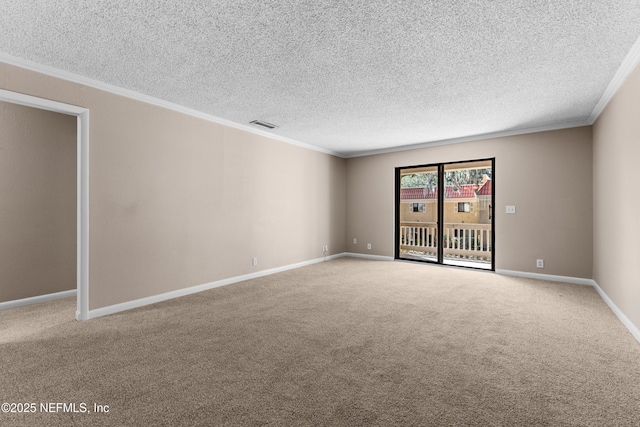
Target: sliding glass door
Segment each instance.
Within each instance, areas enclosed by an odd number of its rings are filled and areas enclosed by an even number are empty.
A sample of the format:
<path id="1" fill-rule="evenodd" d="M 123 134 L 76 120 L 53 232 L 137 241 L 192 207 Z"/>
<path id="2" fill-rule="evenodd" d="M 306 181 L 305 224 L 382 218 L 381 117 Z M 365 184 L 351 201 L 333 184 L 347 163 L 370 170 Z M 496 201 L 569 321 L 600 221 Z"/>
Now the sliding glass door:
<path id="1" fill-rule="evenodd" d="M 494 218 L 493 214 L 494 198 L 494 159 L 484 159 L 471 161 L 414 166 L 396 169 L 396 258 L 492 270 L 494 269 L 493 245 L 494 237 Z"/>
<path id="2" fill-rule="evenodd" d="M 399 229 L 399 237 L 397 258 L 416 260 L 438 261 L 438 238 L 439 208 L 438 197 L 439 169 L 437 165 L 400 169 L 400 189 L 399 193 L 400 201 L 397 205 L 400 220 Z"/>
<path id="3" fill-rule="evenodd" d="M 493 219 L 492 211 L 493 203 L 493 182 L 492 178 L 493 164 L 492 160 L 445 164 L 443 167 L 445 184 L 443 226 L 443 263 L 449 265 L 456 265 L 487 269 L 492 269 L 493 229 L 492 225 Z"/>

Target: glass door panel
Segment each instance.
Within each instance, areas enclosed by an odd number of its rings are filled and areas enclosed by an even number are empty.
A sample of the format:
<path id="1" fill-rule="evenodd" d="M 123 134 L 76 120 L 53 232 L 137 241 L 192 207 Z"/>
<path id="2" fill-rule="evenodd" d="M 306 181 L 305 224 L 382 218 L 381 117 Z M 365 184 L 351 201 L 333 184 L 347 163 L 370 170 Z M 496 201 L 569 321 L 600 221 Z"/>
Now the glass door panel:
<path id="1" fill-rule="evenodd" d="M 492 180 L 493 170 L 493 160 L 488 160 L 478 161 L 444 164 L 444 182 L 445 190 L 444 194 L 443 225 L 443 264 L 471 267 L 492 270 L 493 236 L 492 228 L 493 184 Z"/>
<path id="2" fill-rule="evenodd" d="M 439 209 L 438 199 L 439 165 L 428 166 L 399 169 L 399 199 L 397 209 L 400 224 L 397 239 L 398 248 L 396 249 L 397 257 L 401 259 L 438 262 L 438 221 Z"/>

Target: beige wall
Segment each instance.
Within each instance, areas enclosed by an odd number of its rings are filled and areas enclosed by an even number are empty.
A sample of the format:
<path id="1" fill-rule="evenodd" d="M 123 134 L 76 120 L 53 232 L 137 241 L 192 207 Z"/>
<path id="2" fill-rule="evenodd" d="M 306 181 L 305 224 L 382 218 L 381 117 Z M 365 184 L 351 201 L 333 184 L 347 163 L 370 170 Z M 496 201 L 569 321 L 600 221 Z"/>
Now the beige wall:
<path id="1" fill-rule="evenodd" d="M 592 278 L 592 136 L 590 127 L 577 128 L 508 137 L 347 159 L 347 226 L 346 251 L 393 257 L 394 251 L 394 171 L 397 167 L 495 157 L 494 186 L 496 197 L 496 238 L 495 247 L 496 269 L 510 270 L 585 278 Z M 505 205 L 516 205 L 516 215 L 505 215 Z M 535 267 L 537 258 L 545 259 L 545 269 Z M 372 243 L 372 251 L 366 249 L 366 243 Z M 358 244 L 352 244 L 353 238 L 357 238 Z"/>
<path id="2" fill-rule="evenodd" d="M 89 108 L 89 307 L 94 309 L 192 286 L 323 257 L 322 246 L 328 244 L 330 254 L 344 252 L 346 160 L 94 89 L 0 63 L 0 88 Z M 258 257 L 258 267 L 251 266 L 252 257 Z"/>
<path id="3" fill-rule="evenodd" d="M 592 155 L 592 128 L 587 127 L 508 137 L 350 159 L 345 160 L 79 85 L 0 63 L 0 88 L 87 107 L 90 111 L 90 309 L 97 308 L 204 283 L 322 257 L 321 246 L 328 243 L 330 253 L 353 252 L 387 256 L 394 255 L 394 167 L 495 157 L 496 225 L 496 269 L 500 269 L 589 278 L 593 277 L 636 324 L 640 323 L 638 287 L 624 286 L 638 270 L 632 239 L 618 239 L 609 224 L 622 224 L 638 236 L 637 223 L 630 220 L 636 198 L 626 198 L 624 188 L 616 184 L 634 178 L 628 165 L 639 153 L 630 135 L 638 135 L 637 121 L 630 118 L 640 85 L 637 70 L 594 126 L 595 159 Z M 506 204 L 517 205 L 517 215 L 504 214 Z M 545 269 L 535 269 L 535 258 L 545 258 Z M 259 266 L 251 267 L 251 257 L 259 258 Z"/>
<path id="4" fill-rule="evenodd" d="M 74 289 L 76 285 L 76 118 L 42 110 L 0 102 L 0 260 L 0 302 L 9 301 Z"/>
<path id="5" fill-rule="evenodd" d="M 637 196 L 638 178 L 637 162 L 640 157 L 640 68 L 636 68 L 610 102 L 593 127 L 594 153 L 593 169 L 594 175 L 594 279 L 605 292 L 636 327 L 640 327 L 640 200 Z"/>

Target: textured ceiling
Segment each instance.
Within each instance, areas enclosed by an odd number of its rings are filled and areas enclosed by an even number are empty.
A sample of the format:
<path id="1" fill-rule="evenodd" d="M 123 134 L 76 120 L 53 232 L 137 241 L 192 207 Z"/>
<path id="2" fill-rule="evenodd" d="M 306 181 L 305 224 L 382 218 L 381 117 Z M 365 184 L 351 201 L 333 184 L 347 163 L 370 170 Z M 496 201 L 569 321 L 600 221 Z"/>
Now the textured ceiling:
<path id="1" fill-rule="evenodd" d="M 391 1 L 371 0 L 362 1 L 226 0 L 136 1 L 0 0 L 0 52 L 134 91 L 241 124 L 257 119 L 280 126 L 269 133 L 345 155 L 483 134 L 586 121 L 640 34 L 640 1 L 630 0 Z"/>

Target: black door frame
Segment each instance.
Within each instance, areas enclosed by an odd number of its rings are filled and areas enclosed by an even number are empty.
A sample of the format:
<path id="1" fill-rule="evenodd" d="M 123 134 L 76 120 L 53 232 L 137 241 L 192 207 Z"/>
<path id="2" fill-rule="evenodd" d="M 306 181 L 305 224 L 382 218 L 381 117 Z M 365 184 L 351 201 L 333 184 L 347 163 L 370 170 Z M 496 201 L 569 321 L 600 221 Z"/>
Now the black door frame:
<path id="1" fill-rule="evenodd" d="M 395 172 L 395 240 L 394 258 L 397 260 L 428 263 L 440 265 L 449 265 L 444 263 L 444 251 L 443 244 L 444 228 L 439 225 L 444 222 L 444 197 L 445 193 L 444 170 L 445 166 L 454 164 L 487 161 L 491 161 L 491 175 L 492 185 L 490 210 L 491 224 L 491 271 L 495 271 L 495 195 L 496 191 L 495 178 L 495 157 L 447 162 L 424 164 L 408 166 L 396 167 Z M 426 167 L 438 167 L 438 196 L 437 241 L 437 261 L 429 260 L 412 260 L 404 258 L 400 258 L 400 225 L 401 194 L 400 190 L 401 186 L 401 171 L 406 169 L 421 168 Z M 468 268 L 486 271 L 488 269 L 482 269 L 477 267 L 455 266 L 456 267 Z"/>

